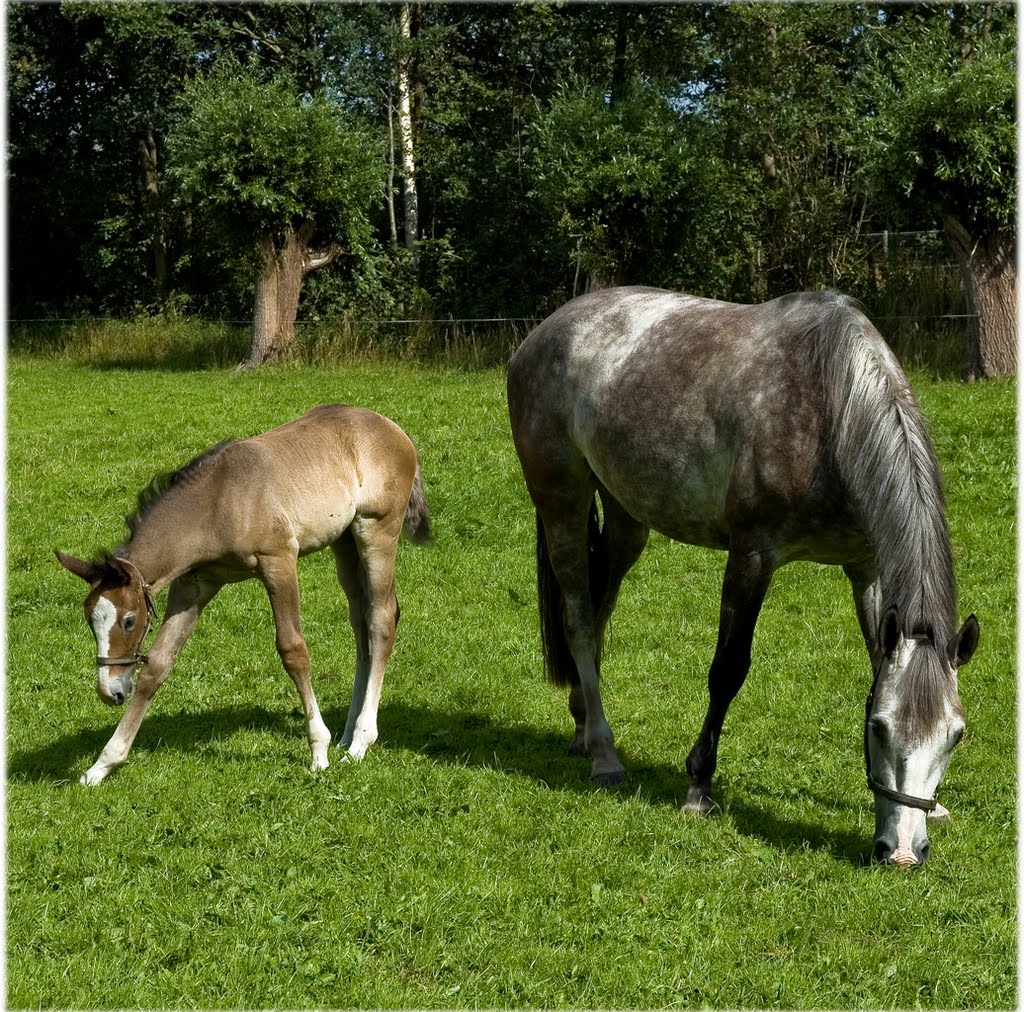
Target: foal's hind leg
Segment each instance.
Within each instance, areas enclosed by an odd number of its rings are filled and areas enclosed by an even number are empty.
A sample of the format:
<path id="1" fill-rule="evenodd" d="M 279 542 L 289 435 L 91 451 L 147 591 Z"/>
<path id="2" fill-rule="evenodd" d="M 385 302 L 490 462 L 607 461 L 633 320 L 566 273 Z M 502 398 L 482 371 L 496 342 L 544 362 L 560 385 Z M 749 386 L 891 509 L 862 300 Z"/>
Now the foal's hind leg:
<path id="1" fill-rule="evenodd" d="M 360 565 L 360 620 L 350 612 L 357 643 L 357 659 L 365 646 L 365 662 L 357 661 L 356 682 L 345 733 L 341 742 L 352 758 L 361 759 L 378 737 L 377 717 L 386 667 L 394 646 L 399 610 L 395 589 L 394 570 L 403 515 L 398 513 L 385 519 L 357 518 L 350 529 Z"/>
<path id="2" fill-rule="evenodd" d="M 277 649 L 283 665 L 296 686 L 303 708 L 312 758 L 311 769 L 315 771 L 327 768 L 330 733 L 323 720 L 311 685 L 309 653 L 301 630 L 298 580 L 296 568 L 297 555 L 293 552 L 281 555 L 263 556 L 258 561 L 258 573 L 267 590 L 275 621 Z"/>
<path id="3" fill-rule="evenodd" d="M 338 579 L 348 601 L 349 617 L 355 640 L 356 658 L 353 692 L 344 730 L 337 744 L 348 751 L 351 747 L 357 719 L 363 707 L 369 675 L 370 661 L 369 635 L 367 621 L 368 604 L 365 577 L 357 548 L 351 531 L 347 531 L 341 538 L 331 546 L 335 559 Z"/>
<path id="4" fill-rule="evenodd" d="M 591 554 L 591 563 L 600 567 L 603 585 L 595 602 L 595 614 L 598 672 L 603 651 L 605 630 L 615 605 L 623 579 L 642 554 L 649 536 L 649 529 L 626 512 L 603 486 L 599 491 L 603 510 L 603 525 L 600 538 L 601 547 L 596 551 L 604 557 L 597 560 Z M 569 748 L 570 755 L 587 755 L 585 741 L 586 705 L 582 685 L 575 685 L 569 691 L 569 708 L 575 722 L 576 732 Z"/>
<path id="5" fill-rule="evenodd" d="M 742 546 L 733 546 L 728 555 L 723 586 L 717 649 L 708 675 L 709 703 L 702 729 L 687 759 L 686 765 L 690 780 L 685 810 L 705 814 L 713 809 L 712 780 L 716 766 L 718 743 L 727 709 L 744 681 L 749 669 L 754 628 L 774 570 L 774 564 L 770 555 Z"/>
<path id="6" fill-rule="evenodd" d="M 219 584 L 179 580 L 172 583 L 169 589 L 165 618 L 149 650 L 147 658 L 140 672 L 136 689 L 113 735 L 94 764 L 80 779 L 81 783 L 88 786 L 99 784 L 109 773 L 125 762 L 150 702 L 157 691 L 170 675 L 175 659 L 194 628 L 203 609 L 220 588 Z"/>

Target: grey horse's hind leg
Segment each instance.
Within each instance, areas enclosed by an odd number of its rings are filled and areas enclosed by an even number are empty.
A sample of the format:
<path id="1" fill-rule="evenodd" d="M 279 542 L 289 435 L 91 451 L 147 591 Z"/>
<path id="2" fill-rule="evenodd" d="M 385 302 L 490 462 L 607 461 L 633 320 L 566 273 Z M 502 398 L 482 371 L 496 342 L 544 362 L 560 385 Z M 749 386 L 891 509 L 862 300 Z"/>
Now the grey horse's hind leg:
<path id="1" fill-rule="evenodd" d="M 716 767 L 718 744 L 727 709 L 742 685 L 749 670 L 753 635 L 758 615 L 774 571 L 774 564 L 770 555 L 735 546 L 729 552 L 723 586 L 717 649 L 708 674 L 709 703 L 702 729 L 686 761 L 690 783 L 685 810 L 705 814 L 713 810 L 712 779 Z"/>
<path id="2" fill-rule="evenodd" d="M 595 614 L 598 672 L 603 651 L 605 629 L 615 605 L 623 579 L 639 558 L 647 544 L 649 529 L 626 512 L 603 486 L 599 491 L 603 515 L 600 551 L 603 555 L 604 583 L 599 600 L 595 601 Z M 581 685 L 572 687 L 569 694 L 569 708 L 575 723 L 575 735 L 569 747 L 570 755 L 587 755 L 585 742 L 586 704 Z"/>
<path id="3" fill-rule="evenodd" d="M 624 770 L 615 752 L 613 735 L 604 713 L 598 684 L 599 650 L 600 639 L 590 577 L 590 547 L 588 537 L 588 519 L 592 498 L 591 491 L 585 496 L 550 495 L 535 499 L 542 524 L 549 560 L 562 596 L 564 633 L 580 681 L 569 702 L 575 719 L 583 721 L 582 748 L 574 738 L 574 747 L 592 758 L 592 778 L 607 785 L 620 784 L 624 778 Z"/>

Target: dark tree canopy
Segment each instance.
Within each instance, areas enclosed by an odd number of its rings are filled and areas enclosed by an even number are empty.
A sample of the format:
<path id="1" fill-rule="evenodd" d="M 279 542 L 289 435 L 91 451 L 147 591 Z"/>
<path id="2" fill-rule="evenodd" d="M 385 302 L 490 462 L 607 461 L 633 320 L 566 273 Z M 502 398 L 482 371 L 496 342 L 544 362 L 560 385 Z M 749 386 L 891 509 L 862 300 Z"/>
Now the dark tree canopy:
<path id="1" fill-rule="evenodd" d="M 295 311 L 363 315 L 537 316 L 585 287 L 627 281 L 669 286 L 749 302 L 799 288 L 838 287 L 896 316 L 907 289 L 907 265 L 874 249 L 864 236 L 893 230 L 940 230 L 980 317 L 968 369 L 979 376 L 1015 368 L 1006 353 L 990 356 L 985 344 L 1006 339 L 1008 312 L 1015 312 L 1015 8 L 1011 5 L 718 4 L 149 4 L 12 4 L 8 12 L 10 303 L 16 315 L 177 311 L 244 317 L 254 312 L 254 287 L 271 240 L 279 267 L 294 236 L 309 254 L 340 251 L 301 288 Z"/>

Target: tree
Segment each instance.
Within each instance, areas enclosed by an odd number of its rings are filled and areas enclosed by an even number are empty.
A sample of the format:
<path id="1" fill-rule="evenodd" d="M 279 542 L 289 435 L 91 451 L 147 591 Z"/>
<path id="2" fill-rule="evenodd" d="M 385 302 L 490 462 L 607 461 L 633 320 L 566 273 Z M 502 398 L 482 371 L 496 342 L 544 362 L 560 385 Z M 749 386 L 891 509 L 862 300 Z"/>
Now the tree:
<path id="1" fill-rule="evenodd" d="M 171 113 L 172 99 L 195 66 L 196 49 L 202 47 L 204 11 L 198 15 L 171 5 L 96 3 L 82 4 L 9 5 L 8 16 L 10 243 L 13 287 L 20 301 L 40 303 L 87 299 L 91 307 L 106 311 L 162 304 L 170 285 L 170 230 L 161 171 L 161 141 Z"/>
<path id="2" fill-rule="evenodd" d="M 858 288 L 862 255 L 856 238 L 868 211 L 860 168 L 858 132 L 864 102 L 858 82 L 863 58 L 866 14 L 859 4 L 719 4 L 709 10 L 704 40 L 706 62 L 694 103 L 711 128 L 705 135 L 710 144 L 704 155 L 718 164 L 719 190 L 729 192 L 725 214 L 712 226 L 719 237 L 722 257 L 733 262 L 728 282 L 731 298 L 765 299 L 791 291 L 827 287 Z"/>
<path id="3" fill-rule="evenodd" d="M 896 222 L 919 224 L 933 221 L 942 227 L 960 262 L 976 318 L 968 350 L 968 378 L 993 377 L 1017 372 L 1016 312 L 1016 241 L 1015 10 L 994 5 L 962 5 L 949 10 L 929 8 L 897 19 L 875 75 L 879 109 L 874 128 L 872 169 L 879 195 Z"/>
<path id="4" fill-rule="evenodd" d="M 355 121 L 322 97 L 305 100 L 285 77 L 269 81 L 230 63 L 187 85 L 182 98 L 184 114 L 168 139 L 172 176 L 180 189 L 179 199 L 191 205 L 193 215 L 210 218 L 229 240 L 247 250 L 255 277 L 252 341 L 242 367 L 251 368 L 287 355 L 293 342 L 300 293 L 304 276 L 343 257 L 360 258 L 371 241 L 369 211 L 380 189 L 379 173 L 383 164 L 373 143 Z M 314 248 L 314 236 L 322 243 Z"/>
<path id="5" fill-rule="evenodd" d="M 408 3 L 402 3 L 399 8 L 398 24 L 400 38 L 405 44 L 398 57 L 396 72 L 398 95 L 398 132 L 401 157 L 404 215 L 404 231 L 405 245 L 408 252 L 411 273 L 416 276 L 418 263 L 416 244 L 419 237 L 419 227 L 415 151 L 413 128 L 413 88 L 410 71 L 411 60 L 408 43 L 412 41 L 412 6 Z"/>
<path id="6" fill-rule="evenodd" d="M 695 170 L 687 151 L 680 119 L 662 97 L 638 85 L 621 91 L 612 104 L 603 93 L 577 82 L 561 90 L 546 111 L 535 118 L 531 134 L 534 193 L 559 224 L 567 263 L 577 263 L 576 294 L 591 288 L 642 281 L 652 260 L 677 251 L 687 230 Z"/>

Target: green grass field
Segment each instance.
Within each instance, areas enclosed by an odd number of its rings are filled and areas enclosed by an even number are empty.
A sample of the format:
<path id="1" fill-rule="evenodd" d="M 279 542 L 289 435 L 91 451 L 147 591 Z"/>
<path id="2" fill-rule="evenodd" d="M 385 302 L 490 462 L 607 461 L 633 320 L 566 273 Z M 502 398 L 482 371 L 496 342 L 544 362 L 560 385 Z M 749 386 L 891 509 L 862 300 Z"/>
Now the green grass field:
<path id="1" fill-rule="evenodd" d="M 90 367 L 14 356 L 8 363 L 7 1006 L 17 1008 L 447 1008 L 510 1007 L 1017 1008 L 1015 420 L 1015 386 L 915 380 L 946 475 L 963 613 L 978 613 L 983 642 L 960 682 L 970 728 L 939 794 L 954 819 L 933 831 L 928 867 L 909 874 L 867 863 L 874 823 L 859 738 L 870 675 L 844 577 L 836 570 L 797 564 L 778 573 L 759 625 L 752 673 L 728 716 L 719 759 L 718 816 L 684 818 L 685 756 L 701 724 L 724 556 L 654 538 L 625 585 L 610 630 L 604 664 L 605 704 L 630 778 L 626 790 L 608 793 L 589 784 L 589 764 L 564 754 L 572 730 L 564 695 L 542 681 L 533 574 L 533 517 L 509 435 L 502 373 L 370 360 L 333 368 L 288 367 L 246 374 Z M 97 789 L 77 785 L 119 718 L 94 697 L 93 641 L 80 615 L 84 586 L 58 567 L 53 548 L 82 555 L 118 544 L 137 489 L 223 437 L 250 435 L 331 400 L 367 405 L 398 420 L 419 446 L 436 537 L 430 548 L 401 547 L 398 577 L 403 616 L 380 710 L 381 739 L 363 761 L 312 775 L 297 697 L 275 654 L 269 608 L 258 583 L 229 587 L 212 603 L 150 711 L 127 764 Z M 304 621 L 321 708 L 333 732 L 344 725 L 355 652 L 329 552 L 300 563 Z"/>

